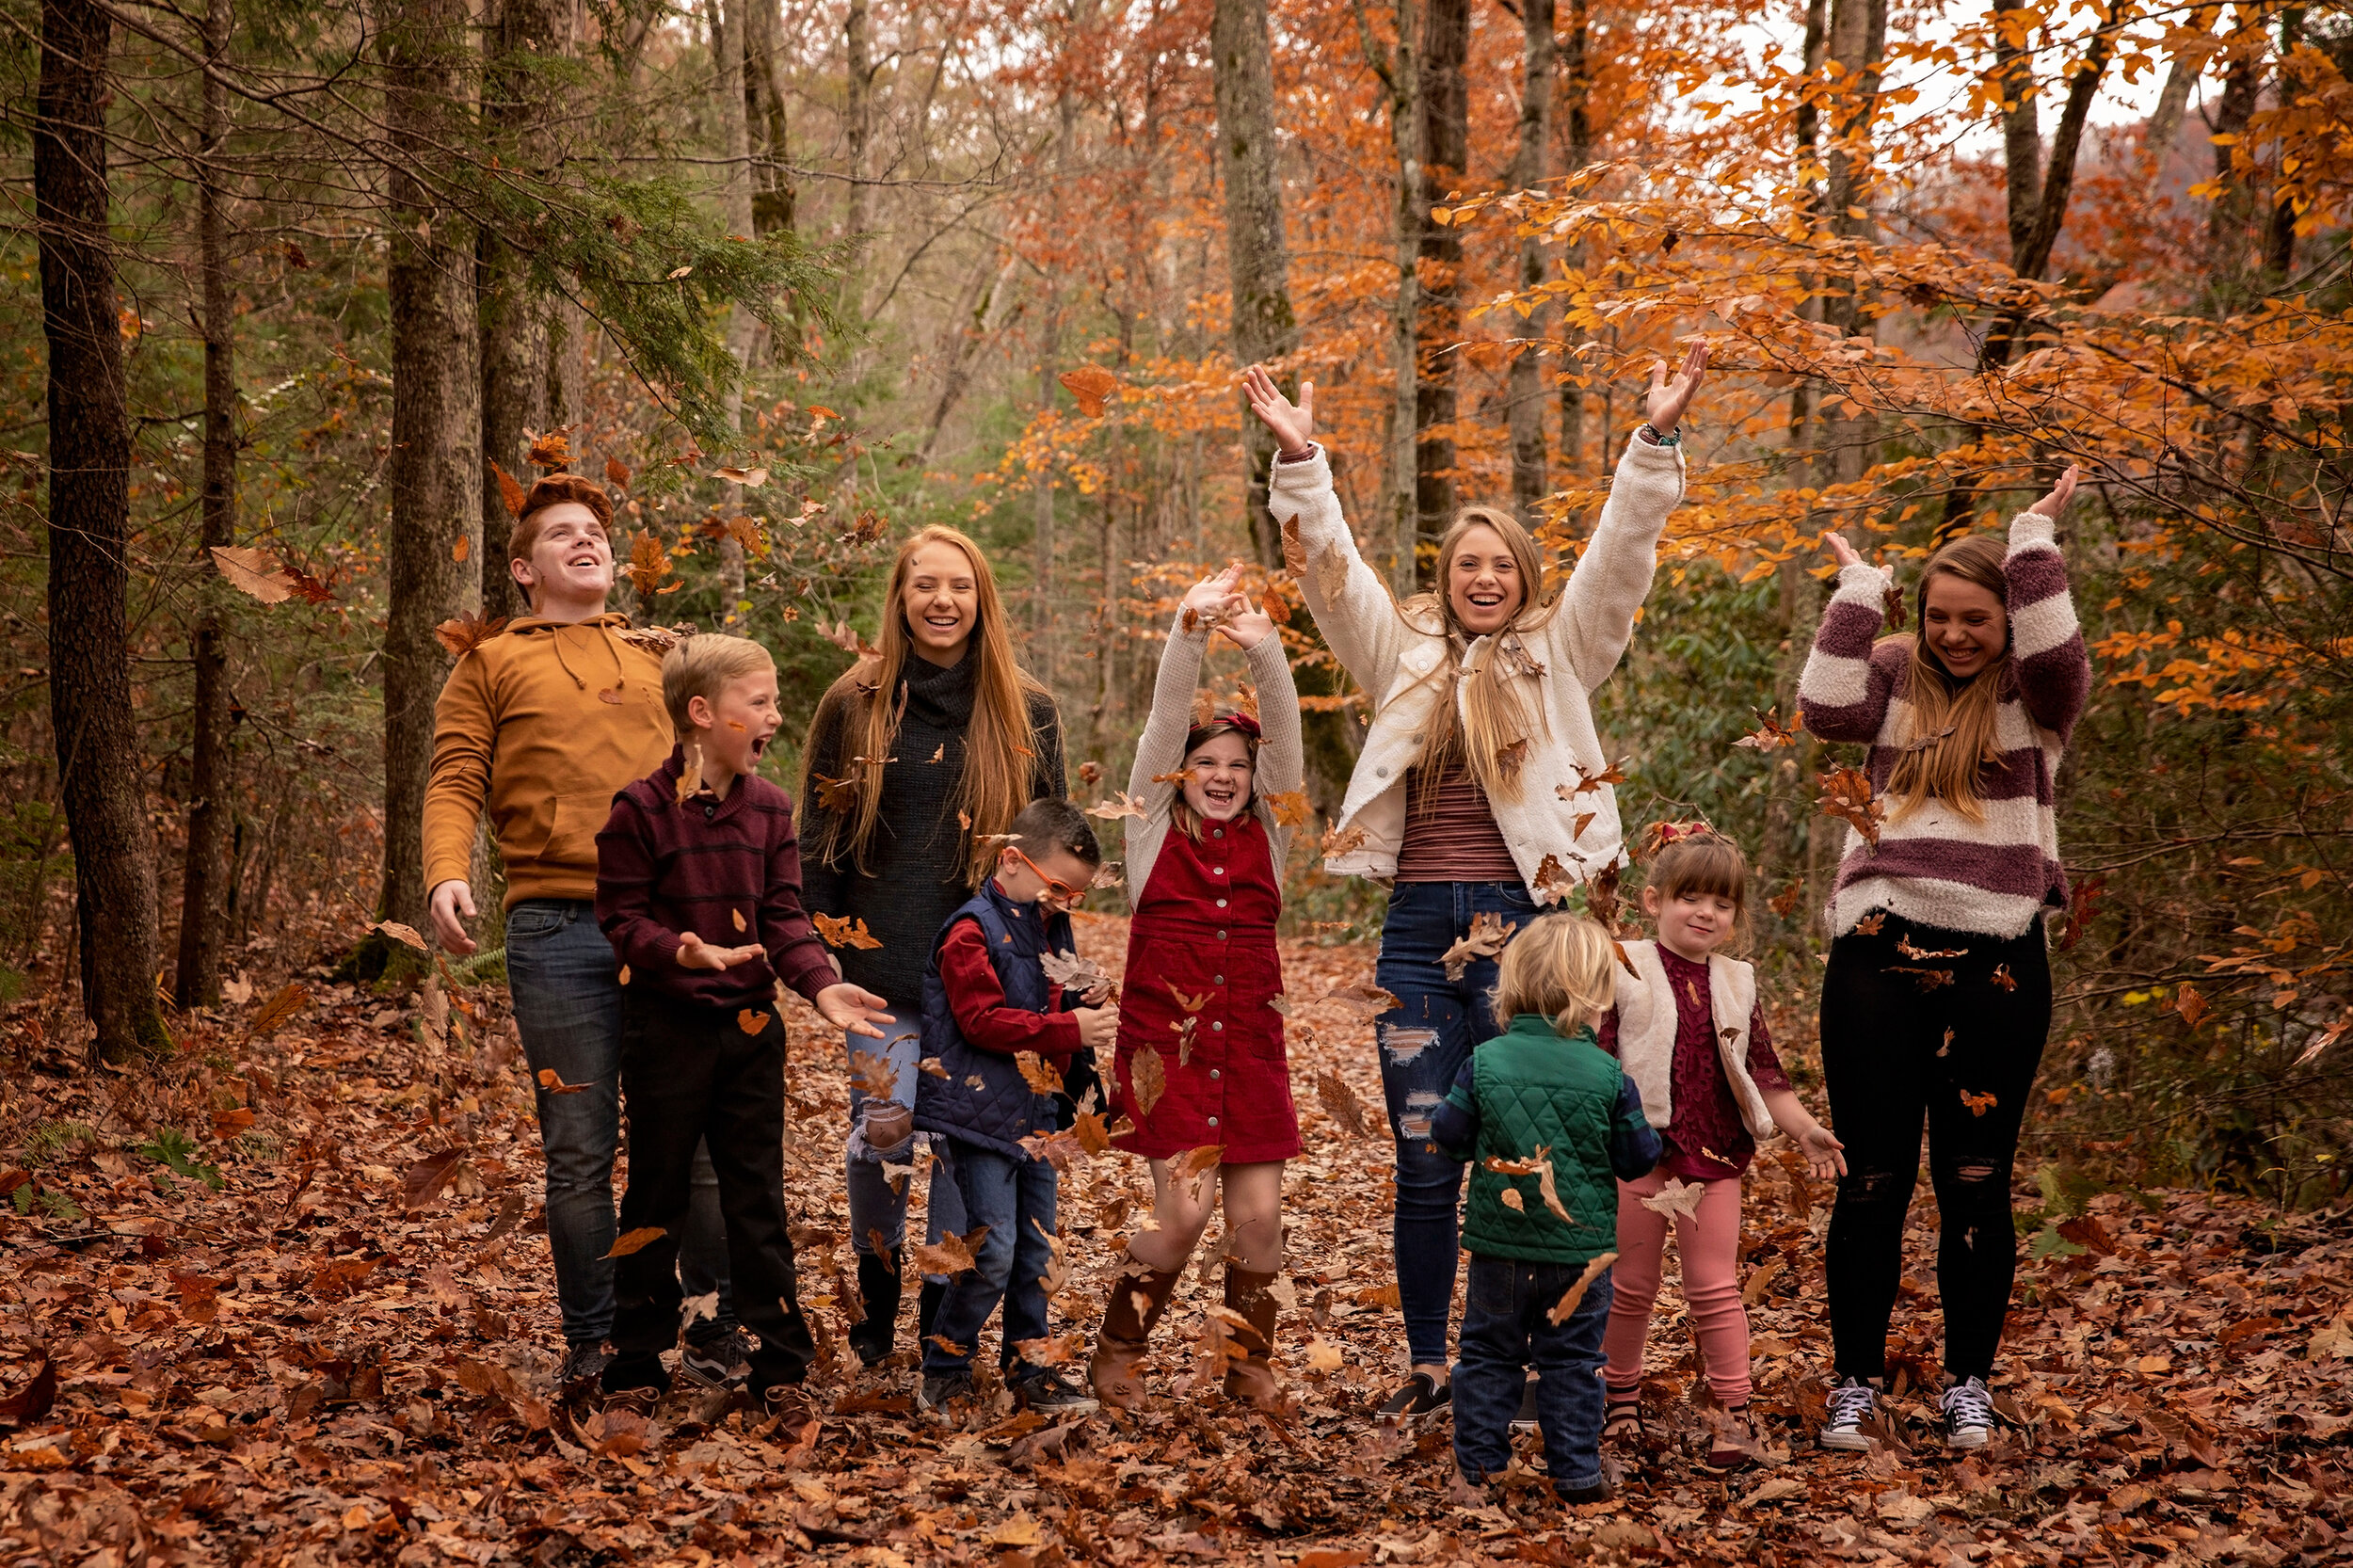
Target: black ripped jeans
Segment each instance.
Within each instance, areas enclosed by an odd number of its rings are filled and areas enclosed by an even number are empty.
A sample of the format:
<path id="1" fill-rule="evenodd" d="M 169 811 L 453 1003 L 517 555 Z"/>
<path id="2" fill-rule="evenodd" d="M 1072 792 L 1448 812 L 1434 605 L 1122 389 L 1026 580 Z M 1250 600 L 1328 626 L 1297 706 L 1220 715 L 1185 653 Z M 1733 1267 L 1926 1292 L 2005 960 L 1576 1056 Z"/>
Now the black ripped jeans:
<path id="1" fill-rule="evenodd" d="M 1945 1370 L 1955 1379 L 1990 1376 L 2012 1287 L 2017 1245 L 2010 1193 L 2013 1162 L 2026 1104 L 2047 1036 L 2053 1005 L 2047 948 L 2040 920 L 2024 936 L 2006 940 L 1917 925 L 1878 911 L 1833 943 L 1824 981 L 1820 1021 L 1823 1064 L 1833 1128 L 1844 1142 L 1849 1173 L 1839 1183 L 1825 1252 L 1836 1370 L 1841 1378 L 1880 1378 L 1900 1275 L 1903 1229 L 1918 1170 L 1924 1118 L 1928 1128 L 1930 1179 L 1942 1218 L 1937 1273 L 1945 1321 Z"/>

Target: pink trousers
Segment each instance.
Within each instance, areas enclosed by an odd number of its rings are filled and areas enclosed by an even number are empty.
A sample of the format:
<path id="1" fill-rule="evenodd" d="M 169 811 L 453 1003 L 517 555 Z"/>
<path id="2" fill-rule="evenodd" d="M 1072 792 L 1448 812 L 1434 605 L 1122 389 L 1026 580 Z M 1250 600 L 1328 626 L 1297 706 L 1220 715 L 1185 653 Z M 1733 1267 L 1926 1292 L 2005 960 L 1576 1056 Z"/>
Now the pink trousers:
<path id="1" fill-rule="evenodd" d="M 1705 1182 L 1695 1217 L 1673 1216 L 1683 1291 L 1715 1398 L 1728 1407 L 1746 1403 L 1751 1393 L 1748 1323 L 1738 1284 L 1741 1181 L 1734 1177 Z M 1640 1386 L 1651 1314 L 1660 1285 L 1669 1217 L 1644 1207 L 1641 1200 L 1662 1191 L 1668 1176 L 1656 1171 L 1633 1183 L 1619 1183 L 1618 1259 L 1612 1270 L 1613 1302 L 1605 1336 L 1607 1386 L 1615 1394 L 1630 1393 Z"/>

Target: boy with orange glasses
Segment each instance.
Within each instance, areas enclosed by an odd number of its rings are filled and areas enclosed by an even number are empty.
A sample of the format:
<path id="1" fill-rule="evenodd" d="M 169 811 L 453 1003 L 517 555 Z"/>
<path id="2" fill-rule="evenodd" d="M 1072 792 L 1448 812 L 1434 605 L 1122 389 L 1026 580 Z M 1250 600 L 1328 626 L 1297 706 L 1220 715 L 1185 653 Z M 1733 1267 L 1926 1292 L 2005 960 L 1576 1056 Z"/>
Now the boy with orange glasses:
<path id="1" fill-rule="evenodd" d="M 923 1056 L 914 1124 L 930 1134 L 963 1200 L 967 1224 L 986 1230 L 973 1253 L 975 1266 L 952 1276 L 923 1348 L 918 1407 L 932 1414 L 975 1394 L 970 1368 L 980 1332 L 1003 1303 L 1000 1365 L 1006 1384 L 1029 1407 L 1046 1414 L 1092 1412 L 1097 1402 L 1048 1368 L 1027 1361 L 1019 1347 L 1048 1337 L 1045 1283 L 1056 1222 L 1057 1170 L 1023 1146 L 1023 1138 L 1062 1129 L 1094 1077 L 1094 1052 L 1115 1039 L 1118 1016 L 1104 987 L 1075 997 L 1048 979 L 1043 955 L 1076 951 L 1065 907 L 1083 897 L 1101 863 L 1100 848 L 1082 811 L 1064 799 L 1035 800 L 1016 817 L 992 878 L 945 923 L 924 979 Z M 1063 1076 L 1064 1095 L 1039 1091 L 1016 1057 L 1033 1052 Z"/>

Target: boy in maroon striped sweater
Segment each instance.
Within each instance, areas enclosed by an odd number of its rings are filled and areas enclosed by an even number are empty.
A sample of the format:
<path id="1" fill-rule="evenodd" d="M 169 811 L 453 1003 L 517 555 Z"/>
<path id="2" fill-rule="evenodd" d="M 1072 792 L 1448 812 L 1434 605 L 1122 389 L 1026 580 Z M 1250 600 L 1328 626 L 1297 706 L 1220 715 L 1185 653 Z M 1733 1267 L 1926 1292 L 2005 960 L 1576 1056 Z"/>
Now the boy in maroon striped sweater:
<path id="1" fill-rule="evenodd" d="M 607 1400 L 648 1409 L 669 1386 L 660 1355 L 677 1343 L 682 1302 L 674 1264 L 697 1141 L 707 1141 L 720 1188 L 734 1296 L 743 1324 L 759 1337 L 749 1385 L 774 1409 L 802 1379 L 815 1349 L 800 1312 L 781 1180 L 785 1032 L 776 1007 L 779 978 L 839 1027 L 879 1037 L 884 1000 L 840 980 L 802 906 L 799 856 L 789 795 L 754 773 L 779 723 L 776 671 L 764 648 L 743 638 L 704 634 L 680 643 L 663 661 L 664 696 L 680 743 L 661 770 L 619 792 L 598 842 L 597 919 L 620 961 L 624 993 L 621 1081 L 630 1126 L 630 1177 L 618 1218 L 623 1240 L 648 1229 L 658 1234 L 616 1264 L 615 1357 L 601 1376 Z"/>

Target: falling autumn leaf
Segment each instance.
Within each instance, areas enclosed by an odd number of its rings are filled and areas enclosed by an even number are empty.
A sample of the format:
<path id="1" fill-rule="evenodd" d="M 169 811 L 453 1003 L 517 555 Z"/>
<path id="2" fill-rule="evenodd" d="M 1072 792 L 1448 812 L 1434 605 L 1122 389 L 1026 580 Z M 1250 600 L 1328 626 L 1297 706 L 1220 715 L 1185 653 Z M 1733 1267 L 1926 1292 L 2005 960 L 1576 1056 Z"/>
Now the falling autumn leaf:
<path id="1" fill-rule="evenodd" d="M 526 456 L 529 463 L 544 471 L 552 472 L 566 467 L 573 460 L 568 446 L 568 432 L 565 429 L 557 429 L 541 435 L 531 440 Z"/>
<path id="2" fill-rule="evenodd" d="M 812 772 L 810 781 L 816 790 L 820 808 L 830 812 L 844 813 L 856 809 L 859 782 L 854 777 L 839 778 Z"/>
<path id="3" fill-rule="evenodd" d="M 496 481 L 502 501 L 510 519 L 520 519 L 526 500 L 526 493 L 522 486 L 494 459 L 485 459 Z"/>
<path id="4" fill-rule="evenodd" d="M 1969 1109 L 1973 1115 L 1981 1117 L 1998 1103 L 1997 1096 L 1990 1093 L 1975 1093 L 1962 1089 L 1959 1094 L 1962 1104 Z"/>
<path id="5" fill-rule="evenodd" d="M 1858 934 L 1865 936 L 1876 936 L 1881 932 L 1886 918 L 1884 912 L 1875 912 L 1857 920 L 1853 929 Z"/>
<path id="6" fill-rule="evenodd" d="M 1086 418 L 1100 418 L 1105 411 L 1109 398 L 1119 389 L 1118 379 L 1109 371 L 1099 366 L 1089 364 L 1059 375 L 1059 383 L 1072 394 Z"/>
<path id="7" fill-rule="evenodd" d="M 810 918 L 820 937 L 832 947 L 863 950 L 876 950 L 884 944 L 869 932 L 862 917 L 837 917 L 812 912 Z"/>
<path id="8" fill-rule="evenodd" d="M 747 488 L 758 488 L 764 485 L 770 473 L 766 467 L 743 467 L 730 465 L 722 467 L 712 472 L 711 477 Z"/>
<path id="9" fill-rule="evenodd" d="M 2005 991 L 2015 991 L 2017 987 L 2017 980 L 2011 974 L 2007 963 L 1997 965 L 1989 977 L 1989 983 Z"/>
<path id="10" fill-rule="evenodd" d="M 1840 766 L 1819 776 L 1817 782 L 1822 792 L 1817 802 L 1822 813 L 1847 823 L 1876 850 L 1885 814 L 1883 802 L 1874 794 L 1868 776 L 1854 767 Z"/>
<path id="11" fill-rule="evenodd" d="M 1658 1192 L 1641 1197 L 1640 1201 L 1643 1208 L 1668 1218 L 1696 1219 L 1698 1208 L 1707 1191 L 1704 1183 L 1687 1182 L 1670 1176 Z"/>
<path id="12" fill-rule="evenodd" d="M 1277 824 L 1286 827 L 1297 827 L 1305 824 L 1309 821 L 1311 809 L 1307 797 L 1303 791 L 1292 791 L 1268 794 L 1265 798 Z"/>
<path id="13" fill-rule="evenodd" d="M 1593 1281 L 1614 1264 L 1619 1255 L 1614 1252 L 1603 1252 L 1589 1259 L 1581 1272 L 1546 1314 L 1547 1321 L 1555 1326 L 1562 1325 L 1577 1311 Z"/>
<path id="14" fill-rule="evenodd" d="M 219 572 L 234 586 L 263 603 L 280 603 L 295 596 L 296 589 L 294 575 L 281 567 L 275 557 L 258 548 L 215 546 L 208 551 Z"/>
<path id="15" fill-rule="evenodd" d="M 248 1041 L 266 1039 L 310 1001 L 309 990 L 298 983 L 290 983 L 275 993 L 249 1023 L 245 1036 Z"/>
<path id="16" fill-rule="evenodd" d="M 977 1252 L 991 1229 L 986 1225 L 980 1225 L 962 1236 L 947 1233 L 936 1245 L 914 1241 L 910 1236 L 908 1250 L 918 1270 L 924 1274 L 954 1275 L 975 1269 Z"/>
<path id="17" fill-rule="evenodd" d="M 368 927 L 369 931 L 380 933 L 421 952 L 427 951 L 427 945 L 423 936 L 412 927 L 396 921 L 381 920 Z"/>
<path id="18" fill-rule="evenodd" d="M 1165 1093 L 1166 1080 L 1164 1062 L 1158 1050 L 1147 1044 L 1138 1046 L 1128 1062 L 1128 1084 L 1131 1100 L 1139 1116 L 1148 1118 Z"/>
<path id="19" fill-rule="evenodd" d="M 737 1023 L 742 1032 L 748 1036 L 757 1036 L 766 1028 L 771 1019 L 770 1014 L 746 1008 L 739 1011 L 737 1015 Z"/>
<path id="20" fill-rule="evenodd" d="M 486 641 L 502 633 L 508 624 L 506 616 L 486 620 L 477 614 L 469 610 L 456 618 L 440 623 L 435 629 L 436 637 L 453 656 L 462 657 Z"/>
<path id="21" fill-rule="evenodd" d="M 1554 905 L 1562 903 L 1577 885 L 1577 881 L 1566 870 L 1556 856 L 1548 854 L 1543 857 L 1529 888 L 1541 903 Z"/>
<path id="22" fill-rule="evenodd" d="M 608 456 L 604 464 L 603 472 L 608 483 L 616 488 L 626 490 L 630 488 L 632 476 L 630 468 L 616 457 Z"/>
<path id="23" fill-rule="evenodd" d="M 1369 1020 L 1384 1013 L 1400 1009 L 1402 1004 L 1393 993 L 1377 985 L 1363 984 L 1337 986 L 1321 1000 L 1339 1003 L 1349 1008 L 1362 1019 Z"/>
<path id="24" fill-rule="evenodd" d="M 1475 915 L 1467 933 L 1454 941 L 1441 956 L 1441 963 L 1449 983 L 1459 983 L 1471 963 L 1479 959 L 1495 957 L 1500 953 L 1515 926 L 1505 924 L 1498 913 L 1483 912 Z"/>
<path id="25" fill-rule="evenodd" d="M 451 550 L 451 557 L 454 562 L 462 563 L 468 559 L 471 552 L 471 541 L 469 536 L 461 535 L 454 539 Z"/>
<path id="26" fill-rule="evenodd" d="M 1325 1069 L 1316 1075 L 1314 1082 L 1319 1105 L 1331 1118 L 1353 1137 L 1363 1138 L 1370 1136 L 1374 1124 L 1362 1100 L 1337 1070 Z"/>
<path id="27" fill-rule="evenodd" d="M 1912 942 L 1908 936 L 1899 935 L 1896 945 L 1897 952 L 1905 957 L 1917 960 L 1925 960 L 1965 956 L 1969 950 L 1965 948 L 1949 950 L 1929 950 L 1921 948 Z"/>
<path id="28" fill-rule="evenodd" d="M 1146 820 L 1148 813 L 1145 803 L 1123 792 L 1114 792 L 1112 797 L 1088 808 L 1086 814 L 1103 820 L 1113 820 L 1124 817 L 1133 817 L 1139 820 Z"/>
<path id="29" fill-rule="evenodd" d="M 605 1259 L 616 1259 L 632 1255 L 668 1234 L 664 1226 L 647 1226 L 632 1229 L 618 1236 L 608 1252 L 601 1256 Z"/>
<path id="30" fill-rule="evenodd" d="M 1336 826 L 1326 831 L 1320 845 L 1320 853 L 1327 858 L 1344 856 L 1362 847 L 1369 836 L 1364 828 L 1353 824 L 1345 828 Z"/>
<path id="31" fill-rule="evenodd" d="M 586 1083 L 572 1084 L 564 1081 L 555 1068 L 541 1068 L 536 1076 L 540 1086 L 550 1094 L 561 1096 L 585 1092 L 591 1086 Z"/>
<path id="32" fill-rule="evenodd" d="M 1785 728 L 1777 723 L 1777 709 L 1763 711 L 1751 710 L 1761 721 L 1757 729 L 1741 737 L 1733 744 L 1737 746 L 1762 751 L 1769 751 L 1785 746 L 1794 746 L 1803 727 L 1801 716 Z"/>
<path id="33" fill-rule="evenodd" d="M 1019 1051 L 1015 1054 L 1015 1063 L 1024 1080 L 1033 1092 L 1043 1095 L 1057 1095 L 1063 1093 L 1064 1088 L 1063 1077 L 1041 1054 L 1033 1051 Z"/>
<path id="34" fill-rule="evenodd" d="M 648 532 L 640 531 L 632 535 L 628 563 L 623 569 L 641 596 L 649 596 L 659 592 L 662 580 L 672 573 L 674 567 L 667 551 L 659 537 Z"/>

